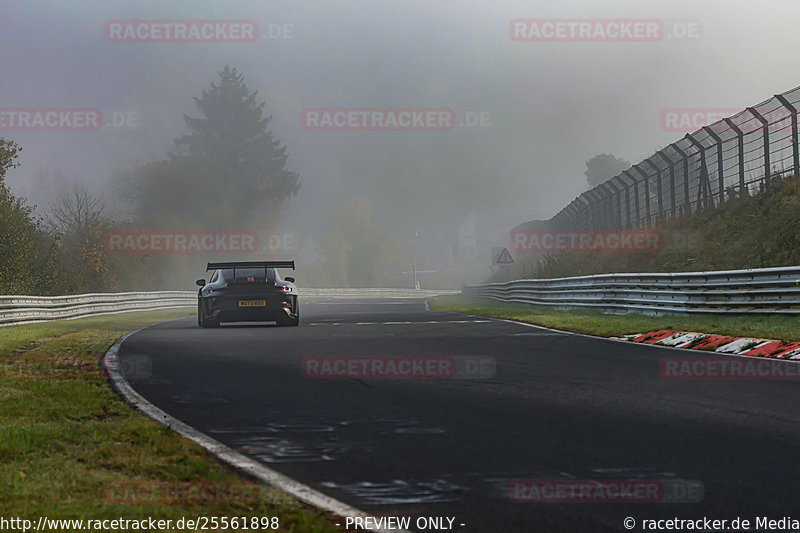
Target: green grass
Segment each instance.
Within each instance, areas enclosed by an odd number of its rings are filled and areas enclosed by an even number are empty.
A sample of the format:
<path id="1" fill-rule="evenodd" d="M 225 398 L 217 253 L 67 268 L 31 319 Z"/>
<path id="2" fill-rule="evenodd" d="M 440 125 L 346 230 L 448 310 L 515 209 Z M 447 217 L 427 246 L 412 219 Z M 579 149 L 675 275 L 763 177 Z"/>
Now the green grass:
<path id="1" fill-rule="evenodd" d="M 656 226 L 663 236 L 663 248 L 655 253 L 565 253 L 549 255 L 519 254 L 511 270 L 512 279 L 551 278 L 608 273 L 633 272 L 682 272 L 790 266 L 800 265 L 800 178 L 776 178 L 763 192 L 734 199 L 727 199 L 721 207 L 709 208 L 671 220 L 665 220 Z M 505 281 L 505 272 L 497 272 L 488 281 Z"/>
<path id="2" fill-rule="evenodd" d="M 800 341 L 800 317 L 778 316 L 724 316 L 705 314 L 654 317 L 637 313 L 623 315 L 605 314 L 598 310 L 580 310 L 560 311 L 548 307 L 511 303 L 455 295 L 435 297 L 429 301 L 432 310 L 462 313 L 521 321 L 557 329 L 606 337 L 662 330 L 679 330 L 736 336 L 755 337 L 788 341 Z"/>
<path id="3" fill-rule="evenodd" d="M 112 391 L 98 363 L 105 352 L 123 333 L 156 322 L 194 315 L 192 309 L 120 314 L 0 328 L 0 508 L 4 517 L 75 519 L 153 518 L 177 520 L 182 517 L 279 517 L 280 531 L 340 532 L 332 515 L 310 508 L 278 490 L 254 484 L 222 464 L 201 447 L 137 413 Z"/>

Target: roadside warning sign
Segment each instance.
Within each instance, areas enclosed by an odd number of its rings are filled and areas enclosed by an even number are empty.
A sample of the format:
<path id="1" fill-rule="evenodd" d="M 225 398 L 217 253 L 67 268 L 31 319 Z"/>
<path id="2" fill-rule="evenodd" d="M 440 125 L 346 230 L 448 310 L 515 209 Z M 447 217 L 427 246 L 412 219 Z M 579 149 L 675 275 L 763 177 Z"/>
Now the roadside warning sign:
<path id="1" fill-rule="evenodd" d="M 510 265 L 514 263 L 513 259 L 507 248 L 493 248 L 493 264 L 500 265 Z"/>

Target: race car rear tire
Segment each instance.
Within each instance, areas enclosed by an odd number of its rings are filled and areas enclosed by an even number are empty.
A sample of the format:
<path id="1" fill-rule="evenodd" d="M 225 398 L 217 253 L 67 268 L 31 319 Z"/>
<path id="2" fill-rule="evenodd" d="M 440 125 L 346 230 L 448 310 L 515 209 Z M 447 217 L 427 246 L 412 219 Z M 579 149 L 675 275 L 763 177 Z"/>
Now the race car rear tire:
<path id="1" fill-rule="evenodd" d="M 300 319 L 299 313 L 293 317 L 288 317 L 275 323 L 279 326 L 284 326 L 295 327 L 299 325 Z"/>
<path id="2" fill-rule="evenodd" d="M 198 301 L 198 326 L 202 328 L 214 328 L 219 327 L 220 323 L 219 320 L 211 319 L 204 317 L 201 307 L 201 303 Z"/>

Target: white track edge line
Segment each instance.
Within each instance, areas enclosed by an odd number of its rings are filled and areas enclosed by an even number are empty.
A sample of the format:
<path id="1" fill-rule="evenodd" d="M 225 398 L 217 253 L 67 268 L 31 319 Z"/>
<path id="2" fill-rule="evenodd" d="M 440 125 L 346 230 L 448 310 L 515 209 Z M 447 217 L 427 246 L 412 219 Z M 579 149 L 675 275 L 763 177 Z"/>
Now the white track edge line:
<path id="1" fill-rule="evenodd" d="M 655 344 L 641 343 L 615 338 L 606 337 L 562 330 L 516 320 L 493 317 L 489 317 L 485 315 L 480 315 L 450 311 L 438 311 L 447 313 L 465 316 L 487 318 L 493 321 L 511 323 L 544 330 L 561 333 L 567 335 L 583 337 L 617 343 L 622 343 L 627 345 L 648 346 L 654 348 L 670 350 L 678 350 L 698 355 L 706 355 L 710 356 L 715 355 L 722 357 L 737 357 L 764 360 L 788 362 L 800 364 L 800 360 L 785 359 L 765 357 L 741 354 L 699 350 Z"/>
<path id="2" fill-rule="evenodd" d="M 132 387 L 119 370 L 119 350 L 123 342 L 133 335 L 156 324 L 154 324 L 127 333 L 118 339 L 103 356 L 103 363 L 112 385 L 125 401 L 151 419 L 170 428 L 180 435 L 193 441 L 207 450 L 220 460 L 268 485 L 279 489 L 316 508 L 321 509 L 342 517 L 365 517 L 369 514 L 328 496 L 235 451 L 205 434 L 168 414 L 148 401 L 136 391 Z M 367 529 L 376 533 L 409 533 L 404 530 L 388 529 Z"/>

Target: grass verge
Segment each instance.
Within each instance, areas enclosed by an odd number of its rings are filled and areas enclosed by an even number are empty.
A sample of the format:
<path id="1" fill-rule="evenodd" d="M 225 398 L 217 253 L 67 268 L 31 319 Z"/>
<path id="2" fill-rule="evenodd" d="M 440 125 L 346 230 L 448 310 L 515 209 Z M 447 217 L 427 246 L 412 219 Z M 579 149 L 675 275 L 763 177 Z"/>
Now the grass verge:
<path id="1" fill-rule="evenodd" d="M 434 297 L 428 302 L 432 310 L 470 314 L 521 321 L 556 329 L 606 337 L 662 330 L 677 330 L 736 336 L 754 337 L 790 341 L 800 341 L 800 317 L 782 316 L 724 316 L 708 314 L 685 316 L 678 315 L 654 317 L 638 313 L 631 313 L 624 315 L 605 314 L 598 310 L 578 310 L 562 311 L 544 306 L 500 302 L 486 299 L 471 298 L 460 295 Z"/>
<path id="2" fill-rule="evenodd" d="M 69 321 L 65 320 L 0 328 L 0 517 L 23 517 L 36 522 L 41 515 L 53 519 L 140 519 L 150 517 L 175 522 L 182 517 L 239 517 L 239 527 L 210 527 L 209 531 L 242 531 L 241 519 L 277 517 L 278 531 L 341 532 L 333 515 L 318 511 L 277 490 L 253 483 L 220 463 L 203 448 L 139 414 L 112 391 L 100 366 L 100 359 L 114 341 L 124 333 L 156 322 L 193 315 L 193 308 L 108 315 Z M 77 527 L 50 527 L 44 531 L 73 530 Z M 171 527 L 172 531 L 193 531 L 201 529 Z"/>

